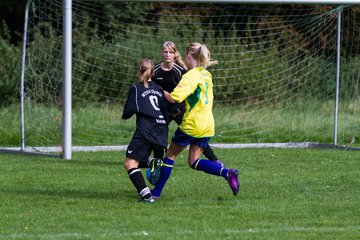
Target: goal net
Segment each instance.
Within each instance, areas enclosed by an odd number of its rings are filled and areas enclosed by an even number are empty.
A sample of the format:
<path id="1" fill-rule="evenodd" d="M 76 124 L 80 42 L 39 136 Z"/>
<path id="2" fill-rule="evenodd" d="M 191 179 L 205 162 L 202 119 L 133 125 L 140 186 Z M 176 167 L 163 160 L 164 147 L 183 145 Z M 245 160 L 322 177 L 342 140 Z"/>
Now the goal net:
<path id="1" fill-rule="evenodd" d="M 208 70 L 213 74 L 214 90 L 214 114 L 216 126 L 216 134 L 210 143 L 228 147 L 251 146 L 277 146 L 315 143 L 334 144 L 334 130 L 337 129 L 337 144 L 352 147 L 359 146 L 360 128 L 359 69 L 360 37 L 360 6 L 291 5 L 215 4 L 141 2 L 73 1 L 72 96 L 72 145 L 89 150 L 103 149 L 110 150 L 128 144 L 135 129 L 135 118 L 126 121 L 121 119 L 122 109 L 130 86 L 137 82 L 136 63 L 140 58 L 151 58 L 155 63 L 161 61 L 161 49 L 163 41 L 172 41 L 176 43 L 183 57 L 185 46 L 191 42 L 205 43 L 219 64 Z M 29 6 L 28 29 L 26 33 L 26 47 L 24 93 L 24 140 L 27 149 L 45 152 L 62 152 L 63 62 L 63 0 L 32 0 Z M 339 80 L 338 108 L 335 104 L 337 75 Z M 338 39 L 339 12 L 341 12 L 341 35 Z M 170 126 L 170 134 L 177 128 L 173 122 Z M 336 57 L 340 38 L 340 58 Z"/>

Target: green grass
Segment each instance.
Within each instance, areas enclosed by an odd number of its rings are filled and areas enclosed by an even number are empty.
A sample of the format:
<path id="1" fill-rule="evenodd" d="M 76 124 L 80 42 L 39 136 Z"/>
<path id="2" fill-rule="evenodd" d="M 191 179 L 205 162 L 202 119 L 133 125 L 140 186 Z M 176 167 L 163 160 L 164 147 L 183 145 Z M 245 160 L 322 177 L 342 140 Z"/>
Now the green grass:
<path id="1" fill-rule="evenodd" d="M 216 152 L 229 167 L 237 167 L 240 173 L 241 189 L 239 196 L 233 196 L 225 180 L 190 169 L 186 163 L 186 152 L 176 161 L 174 169 L 160 199 L 153 204 L 142 204 L 137 202 L 138 196 L 123 167 L 124 152 L 74 153 L 73 160 L 68 161 L 55 158 L 0 154 L 0 217 L 0 239 L 317 239 L 357 239 L 360 235 L 360 153 L 356 151 L 294 149 L 216 149 Z"/>
<path id="2" fill-rule="evenodd" d="M 214 113 L 216 125 L 216 134 L 212 139 L 212 143 L 263 143 L 286 142 L 310 142 L 333 143 L 334 125 L 333 102 L 329 101 L 324 102 L 311 100 L 300 103 L 296 102 L 283 106 L 266 107 L 262 106 L 244 106 L 214 107 Z M 128 144 L 133 134 L 135 126 L 135 117 L 125 121 L 121 119 L 122 105 L 102 104 L 91 105 L 83 108 L 74 107 L 72 115 L 73 119 L 72 128 L 73 146 L 115 145 Z M 61 109 L 38 106 L 33 108 L 31 114 L 26 115 L 26 125 L 25 138 L 27 146 L 61 146 Z M 338 122 L 338 145 L 359 146 L 360 132 L 360 108 L 356 108 L 358 101 L 352 101 L 347 106 L 341 105 Z M 20 146 L 20 116 L 18 107 L 14 105 L 0 109 L 0 146 Z M 169 133 L 175 132 L 176 123 L 171 123 Z"/>

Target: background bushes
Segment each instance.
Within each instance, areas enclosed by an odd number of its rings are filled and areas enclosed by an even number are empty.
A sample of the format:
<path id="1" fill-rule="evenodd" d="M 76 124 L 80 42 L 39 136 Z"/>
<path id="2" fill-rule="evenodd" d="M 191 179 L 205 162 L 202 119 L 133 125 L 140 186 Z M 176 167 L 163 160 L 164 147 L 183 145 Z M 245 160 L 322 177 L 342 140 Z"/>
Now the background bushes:
<path id="1" fill-rule="evenodd" d="M 4 21 L 2 21 L 0 31 L 0 75 L 0 105 L 8 105 L 14 103 L 18 101 L 19 90 L 19 86 L 21 73 L 21 52 L 19 47 L 14 45 L 10 43 L 10 32 L 7 26 Z"/>
<path id="2" fill-rule="evenodd" d="M 277 6 L 276 10 L 271 12 L 279 22 L 295 22 L 286 26 L 281 26 L 251 16 L 258 16 L 271 6 L 263 6 L 259 9 L 255 6 L 240 8 L 229 5 L 213 5 L 209 8 L 184 8 L 189 17 L 185 21 L 175 14 L 176 8 L 184 4 L 101 2 L 90 8 L 74 7 L 73 51 L 74 55 L 73 88 L 74 103 L 82 105 L 91 102 L 110 102 L 125 98 L 127 91 L 117 91 L 116 89 L 128 89 L 128 85 L 134 81 L 134 68 L 138 58 L 124 58 L 123 56 L 138 56 L 159 59 L 160 44 L 171 36 L 171 40 L 177 43 L 181 50 L 190 41 L 206 41 L 211 46 L 223 46 L 213 52 L 213 56 L 222 63 L 227 61 L 227 71 L 222 71 L 221 64 L 213 69 L 216 78 L 223 82 L 217 85 L 216 91 L 223 93 L 216 98 L 223 103 L 230 102 L 236 96 L 244 96 L 243 101 L 261 101 L 265 99 L 272 101 L 279 101 L 281 97 L 288 98 L 285 94 L 293 94 L 294 90 L 306 95 L 306 89 L 312 89 L 311 94 L 317 91 L 319 99 L 324 95 L 332 94 L 334 87 L 336 42 L 325 33 L 315 35 L 307 30 L 309 26 L 296 24 L 297 20 L 302 17 L 299 13 L 300 6 Z M 61 22 L 49 22 L 38 23 L 33 31 L 28 45 L 32 55 L 31 61 L 38 64 L 35 69 L 26 70 L 27 88 L 36 85 L 37 96 L 45 102 L 52 96 L 58 96 L 57 101 L 61 97 L 62 59 L 62 33 L 55 30 Z M 7 26 L 3 21 L 0 33 L 0 65 L 0 105 L 8 105 L 18 101 L 21 66 L 21 42 L 15 43 Z M 359 33 L 360 25 L 358 18 L 360 8 L 355 6 L 347 9 L 343 19 L 348 24 L 344 25 L 342 40 L 342 58 L 348 60 L 343 62 L 342 69 L 350 71 L 344 74 L 342 91 L 351 91 L 357 94 L 346 86 L 358 86 L 357 71 L 347 65 L 353 64 L 359 51 L 357 43 L 360 39 Z M 312 14 L 333 11 L 333 7 L 325 6 L 314 7 L 301 6 L 302 13 Z M 169 30 L 164 25 L 170 21 L 183 21 L 182 25 Z M 270 66 L 271 62 L 260 61 L 267 55 L 276 56 L 276 66 Z M 293 12 L 291 19 L 278 19 L 282 12 L 289 11 L 290 7 Z M 291 40 L 292 47 L 282 39 L 297 39 L 296 46 Z M 314 43 L 322 47 L 316 53 L 312 52 Z M 236 10 L 249 16 L 236 18 Z M 104 67 L 97 67 L 100 59 L 106 59 Z M 290 29 L 286 33 L 278 31 L 279 27 Z M 201 18 L 190 17 L 201 14 L 209 17 Z M 239 70 L 239 64 L 250 66 Z M 267 79 L 261 83 L 257 79 Z M 228 23 L 220 26 L 218 22 Z M 58 20 L 60 16 L 51 16 Z M 289 81 L 288 85 L 280 81 Z M 127 47 L 121 49 L 119 45 Z M 254 54 L 247 54 L 253 50 Z M 222 52 L 229 52 L 225 56 Z M 247 96 L 254 96 L 250 100 Z M 219 10 L 223 16 L 218 15 Z M 62 14 L 60 9 L 57 14 Z M 158 49 L 152 48 L 159 45 Z M 233 46 L 230 50 L 227 46 Z M 96 12 L 98 17 L 94 18 Z"/>

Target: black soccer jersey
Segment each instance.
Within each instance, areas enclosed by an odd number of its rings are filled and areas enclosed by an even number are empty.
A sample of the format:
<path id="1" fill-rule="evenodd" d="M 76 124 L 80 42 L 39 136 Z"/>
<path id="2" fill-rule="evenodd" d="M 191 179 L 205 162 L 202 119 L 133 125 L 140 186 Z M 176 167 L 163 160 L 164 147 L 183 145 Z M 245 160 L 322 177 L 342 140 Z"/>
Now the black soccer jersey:
<path id="1" fill-rule="evenodd" d="M 186 73 L 186 69 L 183 67 L 175 63 L 172 69 L 168 71 L 166 71 L 161 68 L 161 64 L 163 62 L 157 63 L 154 68 L 155 72 L 153 79 L 153 81 L 157 83 L 159 85 L 165 90 L 171 93 L 173 90 L 177 85 L 181 79 L 182 75 Z M 185 107 L 185 103 L 171 103 L 167 102 L 168 108 L 168 123 L 170 123 L 173 119 L 179 126 L 180 124 L 186 108 Z"/>
<path id="2" fill-rule="evenodd" d="M 162 146 L 167 147 L 167 138 L 168 134 L 167 121 L 167 113 L 166 100 L 164 96 L 163 89 L 151 80 L 149 83 L 149 87 L 146 89 L 142 82 L 131 86 L 126 103 L 125 104 L 122 116 L 122 119 L 127 119 L 131 117 L 136 113 L 136 129 L 134 136 L 145 138 L 147 140 L 152 143 L 158 144 Z"/>
<path id="3" fill-rule="evenodd" d="M 180 81 L 183 74 L 186 73 L 186 69 L 179 65 L 175 63 L 172 69 L 168 71 L 166 71 L 161 68 L 161 64 L 163 62 L 157 63 L 154 68 L 155 72 L 153 79 L 153 81 L 162 87 L 165 91 L 172 92 L 179 82 Z"/>

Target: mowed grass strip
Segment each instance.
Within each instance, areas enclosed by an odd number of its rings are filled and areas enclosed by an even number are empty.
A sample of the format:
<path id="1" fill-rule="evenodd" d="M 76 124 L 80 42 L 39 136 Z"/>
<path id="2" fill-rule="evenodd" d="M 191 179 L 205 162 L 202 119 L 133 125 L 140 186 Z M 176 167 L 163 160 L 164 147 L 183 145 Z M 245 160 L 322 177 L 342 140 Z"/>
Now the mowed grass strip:
<path id="1" fill-rule="evenodd" d="M 360 234 L 360 152 L 354 151 L 295 149 L 215 149 L 216 153 L 228 167 L 235 167 L 239 169 L 241 185 L 240 195 L 234 197 L 226 181 L 222 178 L 205 174 L 189 168 L 186 161 L 187 155 L 186 151 L 176 160 L 173 172 L 164 190 L 160 200 L 153 204 L 142 204 L 137 202 L 138 196 L 123 167 L 124 152 L 74 153 L 73 160 L 67 161 L 62 159 L 19 155 L 0 155 L 0 239 L 193 239 L 357 239 Z"/>

